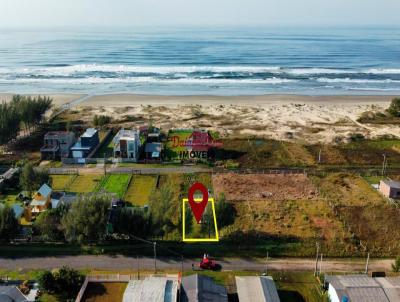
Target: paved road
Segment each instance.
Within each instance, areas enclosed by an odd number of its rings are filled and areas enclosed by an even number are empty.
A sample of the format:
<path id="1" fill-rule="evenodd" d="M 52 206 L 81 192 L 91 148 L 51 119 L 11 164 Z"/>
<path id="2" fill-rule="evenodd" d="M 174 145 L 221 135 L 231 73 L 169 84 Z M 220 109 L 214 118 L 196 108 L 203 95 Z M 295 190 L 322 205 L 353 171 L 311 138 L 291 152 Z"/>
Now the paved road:
<path id="1" fill-rule="evenodd" d="M 116 270 L 136 270 L 138 263 L 136 257 L 116 256 L 60 256 L 56 257 L 25 258 L 9 259 L 0 258 L 0 269 L 10 270 L 27 269 L 51 269 L 65 265 L 78 269 L 82 269 L 86 268 L 91 269 Z M 299 258 L 277 258 L 269 260 L 268 265 L 268 269 L 274 270 L 293 271 L 313 271 L 315 266 L 315 260 L 307 258 L 303 259 Z M 365 260 L 361 259 L 328 259 L 323 261 L 322 270 L 331 272 L 335 271 L 340 272 L 360 272 L 365 270 Z M 238 270 L 261 271 L 265 270 L 265 260 L 260 259 L 256 260 L 241 258 L 236 259 L 230 258 L 231 259 L 217 260 L 222 266 L 222 270 Z M 157 258 L 157 268 L 161 270 L 180 270 L 181 264 L 180 259 Z M 369 271 L 390 271 L 393 259 L 381 259 L 377 260 L 370 260 Z M 150 270 L 154 269 L 154 259 L 150 257 L 141 257 L 139 260 L 139 267 L 143 270 Z M 192 263 L 197 263 L 200 259 L 184 259 L 184 270 L 190 270 Z"/>

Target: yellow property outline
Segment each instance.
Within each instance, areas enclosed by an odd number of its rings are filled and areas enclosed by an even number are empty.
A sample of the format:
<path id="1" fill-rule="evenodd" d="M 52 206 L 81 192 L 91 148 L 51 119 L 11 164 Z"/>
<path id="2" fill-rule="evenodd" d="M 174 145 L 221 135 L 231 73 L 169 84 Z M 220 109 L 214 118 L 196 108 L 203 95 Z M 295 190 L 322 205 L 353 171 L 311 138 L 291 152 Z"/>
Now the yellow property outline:
<path id="1" fill-rule="evenodd" d="M 215 231 L 216 237 L 214 238 L 186 238 L 185 231 L 185 202 L 189 202 L 187 198 L 186 198 L 182 200 L 182 220 L 183 242 L 218 242 L 219 240 L 218 228 L 217 223 L 216 215 L 214 202 L 214 198 L 209 198 L 207 202 L 211 202 L 212 209 L 214 221 Z M 201 199 L 195 199 L 195 201 L 201 201 Z"/>

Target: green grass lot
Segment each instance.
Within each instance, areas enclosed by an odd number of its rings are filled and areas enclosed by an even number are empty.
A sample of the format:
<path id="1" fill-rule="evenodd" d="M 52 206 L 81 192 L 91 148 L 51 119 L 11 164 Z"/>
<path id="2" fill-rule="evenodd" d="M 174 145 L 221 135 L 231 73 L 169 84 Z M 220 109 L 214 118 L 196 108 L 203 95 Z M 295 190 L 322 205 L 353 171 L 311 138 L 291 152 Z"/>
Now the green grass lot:
<path id="1" fill-rule="evenodd" d="M 148 204 L 149 198 L 152 193 L 156 188 L 157 176 L 151 175 L 133 175 L 127 190 L 124 197 L 125 201 L 135 205 L 142 206 Z"/>
<path id="2" fill-rule="evenodd" d="M 74 177 L 77 177 L 74 175 L 51 175 L 51 186 L 53 190 L 60 191 L 67 190 L 70 184 Z"/>
<path id="3" fill-rule="evenodd" d="M 9 206 L 11 206 L 14 204 L 20 204 L 20 201 L 16 199 L 20 191 L 13 189 L 7 189 L 2 193 L 0 193 L 0 203 L 3 203 Z"/>
<path id="4" fill-rule="evenodd" d="M 111 174 L 106 176 L 101 185 L 100 190 L 104 190 L 111 193 L 115 193 L 121 198 L 123 197 L 126 191 L 128 185 L 132 176 L 133 175 L 127 174 Z"/>
<path id="5" fill-rule="evenodd" d="M 99 185 L 102 180 L 103 176 L 104 175 L 85 174 L 87 175 L 81 175 L 77 176 L 71 184 L 68 189 L 69 192 L 80 193 L 88 193 L 96 191 L 96 189 Z"/>
<path id="6" fill-rule="evenodd" d="M 379 184 L 381 180 L 383 180 L 387 177 L 377 176 L 364 176 L 363 178 L 371 185 L 375 184 Z"/>

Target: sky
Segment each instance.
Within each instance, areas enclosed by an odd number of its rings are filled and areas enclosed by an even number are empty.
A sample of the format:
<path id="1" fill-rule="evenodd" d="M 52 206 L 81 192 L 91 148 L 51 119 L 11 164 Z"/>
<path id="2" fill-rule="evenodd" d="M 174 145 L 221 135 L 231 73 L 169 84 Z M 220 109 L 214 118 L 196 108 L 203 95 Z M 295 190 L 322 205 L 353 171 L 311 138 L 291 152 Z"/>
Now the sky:
<path id="1" fill-rule="evenodd" d="M 163 26 L 378 26 L 400 26 L 400 0 L 0 0 L 0 27 L 38 27 L 71 26 L 152 26 L 156 27 Z"/>

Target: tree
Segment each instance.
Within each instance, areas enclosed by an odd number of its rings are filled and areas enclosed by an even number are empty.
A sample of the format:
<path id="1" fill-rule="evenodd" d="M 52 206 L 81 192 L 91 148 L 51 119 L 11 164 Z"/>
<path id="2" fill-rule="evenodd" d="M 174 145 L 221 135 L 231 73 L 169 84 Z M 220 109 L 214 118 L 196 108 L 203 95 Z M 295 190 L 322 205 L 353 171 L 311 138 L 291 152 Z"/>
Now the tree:
<path id="1" fill-rule="evenodd" d="M 215 206 L 216 208 L 216 213 L 218 226 L 222 228 L 231 224 L 234 223 L 236 212 L 235 208 L 229 203 L 225 200 L 225 195 L 222 193 L 217 201 Z"/>
<path id="2" fill-rule="evenodd" d="M 68 212 L 68 206 L 62 205 L 57 208 L 48 210 L 38 216 L 34 223 L 35 228 L 44 239 L 54 241 L 63 240 L 64 236 L 61 224 L 61 220 L 64 215 Z"/>
<path id="3" fill-rule="evenodd" d="M 54 277 L 52 273 L 51 272 L 46 270 L 46 271 L 41 272 L 38 277 L 38 279 L 39 289 L 44 292 L 50 293 L 54 293 L 55 287 L 54 288 L 55 282 Z"/>
<path id="4" fill-rule="evenodd" d="M 7 103 L 4 102 L 0 104 L 0 145 L 8 143 L 11 140 L 16 138 L 18 134 L 20 127 L 20 121 L 18 113 L 15 107 Z"/>
<path id="5" fill-rule="evenodd" d="M 395 117 L 400 117 L 400 98 L 394 98 L 391 102 L 391 103 L 388 109 L 387 108 L 387 112 L 391 115 Z"/>
<path id="6" fill-rule="evenodd" d="M 32 164 L 28 162 L 23 166 L 21 175 L 20 176 L 20 185 L 23 190 L 28 191 L 31 195 L 35 190 L 39 189 L 40 186 L 45 183 L 50 184 L 50 177 L 48 171 L 44 169 L 37 169 L 35 170 Z"/>
<path id="7" fill-rule="evenodd" d="M 400 256 L 396 258 L 394 263 L 392 264 L 392 268 L 393 272 L 400 272 Z"/>
<path id="8" fill-rule="evenodd" d="M 149 205 L 151 216 L 152 223 L 153 227 L 153 231 L 156 235 L 160 235 L 162 236 L 172 230 L 173 225 L 171 217 L 173 217 L 174 207 L 171 207 L 171 203 L 174 199 L 174 195 L 172 190 L 169 188 L 171 187 L 166 185 L 161 187 L 161 189 L 152 194 L 149 201 Z"/>
<path id="9" fill-rule="evenodd" d="M 84 276 L 78 271 L 64 266 L 57 271 L 51 272 L 46 270 L 41 273 L 38 278 L 39 289 L 44 292 L 56 295 L 63 301 L 75 298 L 80 289 L 82 285 L 84 280 Z"/>
<path id="10" fill-rule="evenodd" d="M 149 217 L 144 213 L 143 209 L 128 207 L 123 208 L 118 208 L 115 215 L 114 232 L 117 233 L 129 236 L 146 237 L 149 233 L 149 229 L 150 225 L 149 221 Z"/>
<path id="11" fill-rule="evenodd" d="M 68 212 L 61 220 L 62 227 L 66 239 L 71 242 L 77 242 L 81 243 L 88 242 L 97 242 L 103 239 L 106 235 L 109 210 L 111 202 L 111 196 L 104 194 L 88 194 L 84 195 L 81 195 L 72 205 Z"/>
<path id="12" fill-rule="evenodd" d="M 0 208 L 0 240 L 8 241 L 8 240 L 12 239 L 18 234 L 19 226 L 17 219 L 15 218 L 15 214 L 13 209 L 7 206 L 3 206 L 5 207 Z"/>

